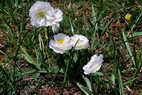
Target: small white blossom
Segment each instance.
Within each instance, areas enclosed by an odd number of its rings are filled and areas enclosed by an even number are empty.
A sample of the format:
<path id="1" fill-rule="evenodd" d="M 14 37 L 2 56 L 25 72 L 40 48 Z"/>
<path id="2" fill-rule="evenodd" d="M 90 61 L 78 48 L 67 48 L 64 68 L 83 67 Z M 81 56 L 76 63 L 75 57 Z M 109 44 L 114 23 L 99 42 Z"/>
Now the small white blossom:
<path id="1" fill-rule="evenodd" d="M 97 72 L 101 67 L 101 66 L 103 62 L 103 55 L 98 55 L 100 56 L 96 55 L 94 55 L 90 58 L 92 59 L 84 66 L 83 65 L 84 74 L 88 74 Z"/>
<path id="2" fill-rule="evenodd" d="M 76 34 L 75 35 L 71 37 L 73 47 L 77 50 L 81 49 L 85 49 L 89 47 L 89 41 L 85 36 Z"/>
<path id="3" fill-rule="evenodd" d="M 71 40 L 70 37 L 62 33 L 58 33 L 57 35 L 54 35 L 54 40 L 50 40 L 49 45 L 50 48 L 53 49 L 54 52 L 62 54 L 66 52 L 66 50 L 68 50 L 72 48 Z"/>
<path id="4" fill-rule="evenodd" d="M 36 27 L 43 26 L 52 26 L 57 24 L 59 24 L 60 20 L 61 22 L 63 18 L 63 13 L 60 9 L 56 8 L 54 8 L 49 4 L 51 3 L 40 1 L 36 1 L 38 2 L 35 2 L 32 6 L 29 11 L 29 15 L 31 18 L 31 24 L 34 26 L 38 26 Z M 58 26 L 60 25 L 56 25 Z"/>

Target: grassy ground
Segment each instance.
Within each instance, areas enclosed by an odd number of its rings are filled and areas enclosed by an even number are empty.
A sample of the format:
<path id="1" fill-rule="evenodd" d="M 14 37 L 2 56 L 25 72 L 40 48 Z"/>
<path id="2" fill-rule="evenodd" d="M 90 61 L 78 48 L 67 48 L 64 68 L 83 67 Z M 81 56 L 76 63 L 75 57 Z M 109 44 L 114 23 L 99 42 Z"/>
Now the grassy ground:
<path id="1" fill-rule="evenodd" d="M 83 76 L 82 66 L 87 63 L 91 56 L 96 53 L 100 53 L 104 55 L 104 62 L 102 68 L 96 73 L 89 76 L 85 76 L 91 83 L 92 90 L 93 94 L 98 95 L 142 95 L 142 35 L 142 2 L 139 0 L 72 0 L 43 0 L 51 2 L 54 6 L 62 9 L 64 13 L 64 19 L 61 24 L 60 32 L 70 35 L 77 34 L 82 34 L 86 36 L 90 41 L 90 47 L 88 50 L 72 51 L 62 55 L 54 53 L 48 46 L 49 38 L 53 35 L 51 32 L 51 28 L 44 28 L 46 27 L 37 28 L 30 25 L 29 9 L 36 0 L 1 0 L 0 3 L 0 91 L 1 95 L 36 95 L 40 94 L 51 95 L 83 95 L 83 92 L 77 87 L 76 83 L 79 83 L 86 87 Z M 132 15 L 130 20 L 125 19 L 125 17 L 128 13 Z"/>

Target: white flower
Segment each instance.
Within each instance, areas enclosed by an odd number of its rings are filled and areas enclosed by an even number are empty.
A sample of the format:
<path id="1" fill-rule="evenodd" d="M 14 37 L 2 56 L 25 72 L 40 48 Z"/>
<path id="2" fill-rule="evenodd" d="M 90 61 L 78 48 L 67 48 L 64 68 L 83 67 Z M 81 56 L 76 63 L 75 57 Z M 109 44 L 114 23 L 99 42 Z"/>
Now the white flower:
<path id="1" fill-rule="evenodd" d="M 92 59 L 84 66 L 83 65 L 84 74 L 88 74 L 97 72 L 101 67 L 101 66 L 103 62 L 103 55 L 98 55 L 100 56 L 96 55 L 94 55 L 90 58 Z"/>
<path id="2" fill-rule="evenodd" d="M 57 35 L 54 35 L 54 40 L 50 40 L 49 45 L 49 47 L 53 49 L 53 52 L 54 50 L 57 54 L 58 53 L 62 54 L 66 52 L 66 50 L 68 50 L 72 48 L 72 46 L 71 42 L 70 37 L 62 33 L 58 33 Z"/>
<path id="3" fill-rule="evenodd" d="M 31 7 L 29 11 L 29 15 L 31 18 L 31 24 L 38 27 L 39 26 L 52 26 L 57 24 L 59 24 L 60 20 L 61 22 L 63 18 L 63 12 L 59 9 L 58 8 L 56 9 L 51 6 L 50 3 L 41 1 L 38 1 L 34 3 L 32 7 Z M 60 25 L 56 25 L 58 26 Z"/>
<path id="4" fill-rule="evenodd" d="M 77 50 L 81 49 L 85 49 L 89 47 L 89 41 L 85 36 L 76 34 L 75 35 L 71 37 L 73 47 Z"/>

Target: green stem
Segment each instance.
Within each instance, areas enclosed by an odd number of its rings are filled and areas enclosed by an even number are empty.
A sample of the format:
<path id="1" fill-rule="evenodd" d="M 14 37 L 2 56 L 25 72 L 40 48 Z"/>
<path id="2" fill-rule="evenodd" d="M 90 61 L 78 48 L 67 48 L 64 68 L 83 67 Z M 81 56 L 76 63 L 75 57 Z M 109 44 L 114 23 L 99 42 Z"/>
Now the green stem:
<path id="1" fill-rule="evenodd" d="M 122 34 L 124 42 L 128 51 L 129 55 L 130 56 L 132 61 L 133 61 L 133 62 L 135 66 L 135 60 L 131 50 L 126 36 L 123 30 L 122 33 Z"/>
<path id="2" fill-rule="evenodd" d="M 47 34 L 48 30 L 46 26 L 44 29 L 44 31 L 46 40 L 48 40 L 48 32 Z"/>
<path id="3" fill-rule="evenodd" d="M 64 79 L 64 83 L 65 83 L 67 79 L 67 75 L 69 66 L 69 63 L 67 63 L 66 72 L 65 70 Z"/>

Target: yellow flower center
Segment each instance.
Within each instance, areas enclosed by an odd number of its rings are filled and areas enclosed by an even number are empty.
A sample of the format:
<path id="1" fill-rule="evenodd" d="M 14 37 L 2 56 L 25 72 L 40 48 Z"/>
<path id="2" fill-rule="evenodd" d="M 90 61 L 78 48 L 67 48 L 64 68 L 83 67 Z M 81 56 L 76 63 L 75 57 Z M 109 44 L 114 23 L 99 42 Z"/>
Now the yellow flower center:
<path id="1" fill-rule="evenodd" d="M 46 16 L 46 12 L 45 11 L 41 11 L 41 10 L 36 13 L 37 18 L 44 18 Z"/>
<path id="2" fill-rule="evenodd" d="M 57 40 L 56 39 L 57 43 L 62 44 L 64 43 L 64 40 Z"/>
<path id="3" fill-rule="evenodd" d="M 83 48 L 83 46 L 82 45 L 78 45 L 78 46 L 75 47 L 77 48 Z"/>
<path id="4" fill-rule="evenodd" d="M 127 13 L 125 17 L 126 20 L 129 21 L 131 20 L 132 16 L 132 14 L 128 13 Z"/>

